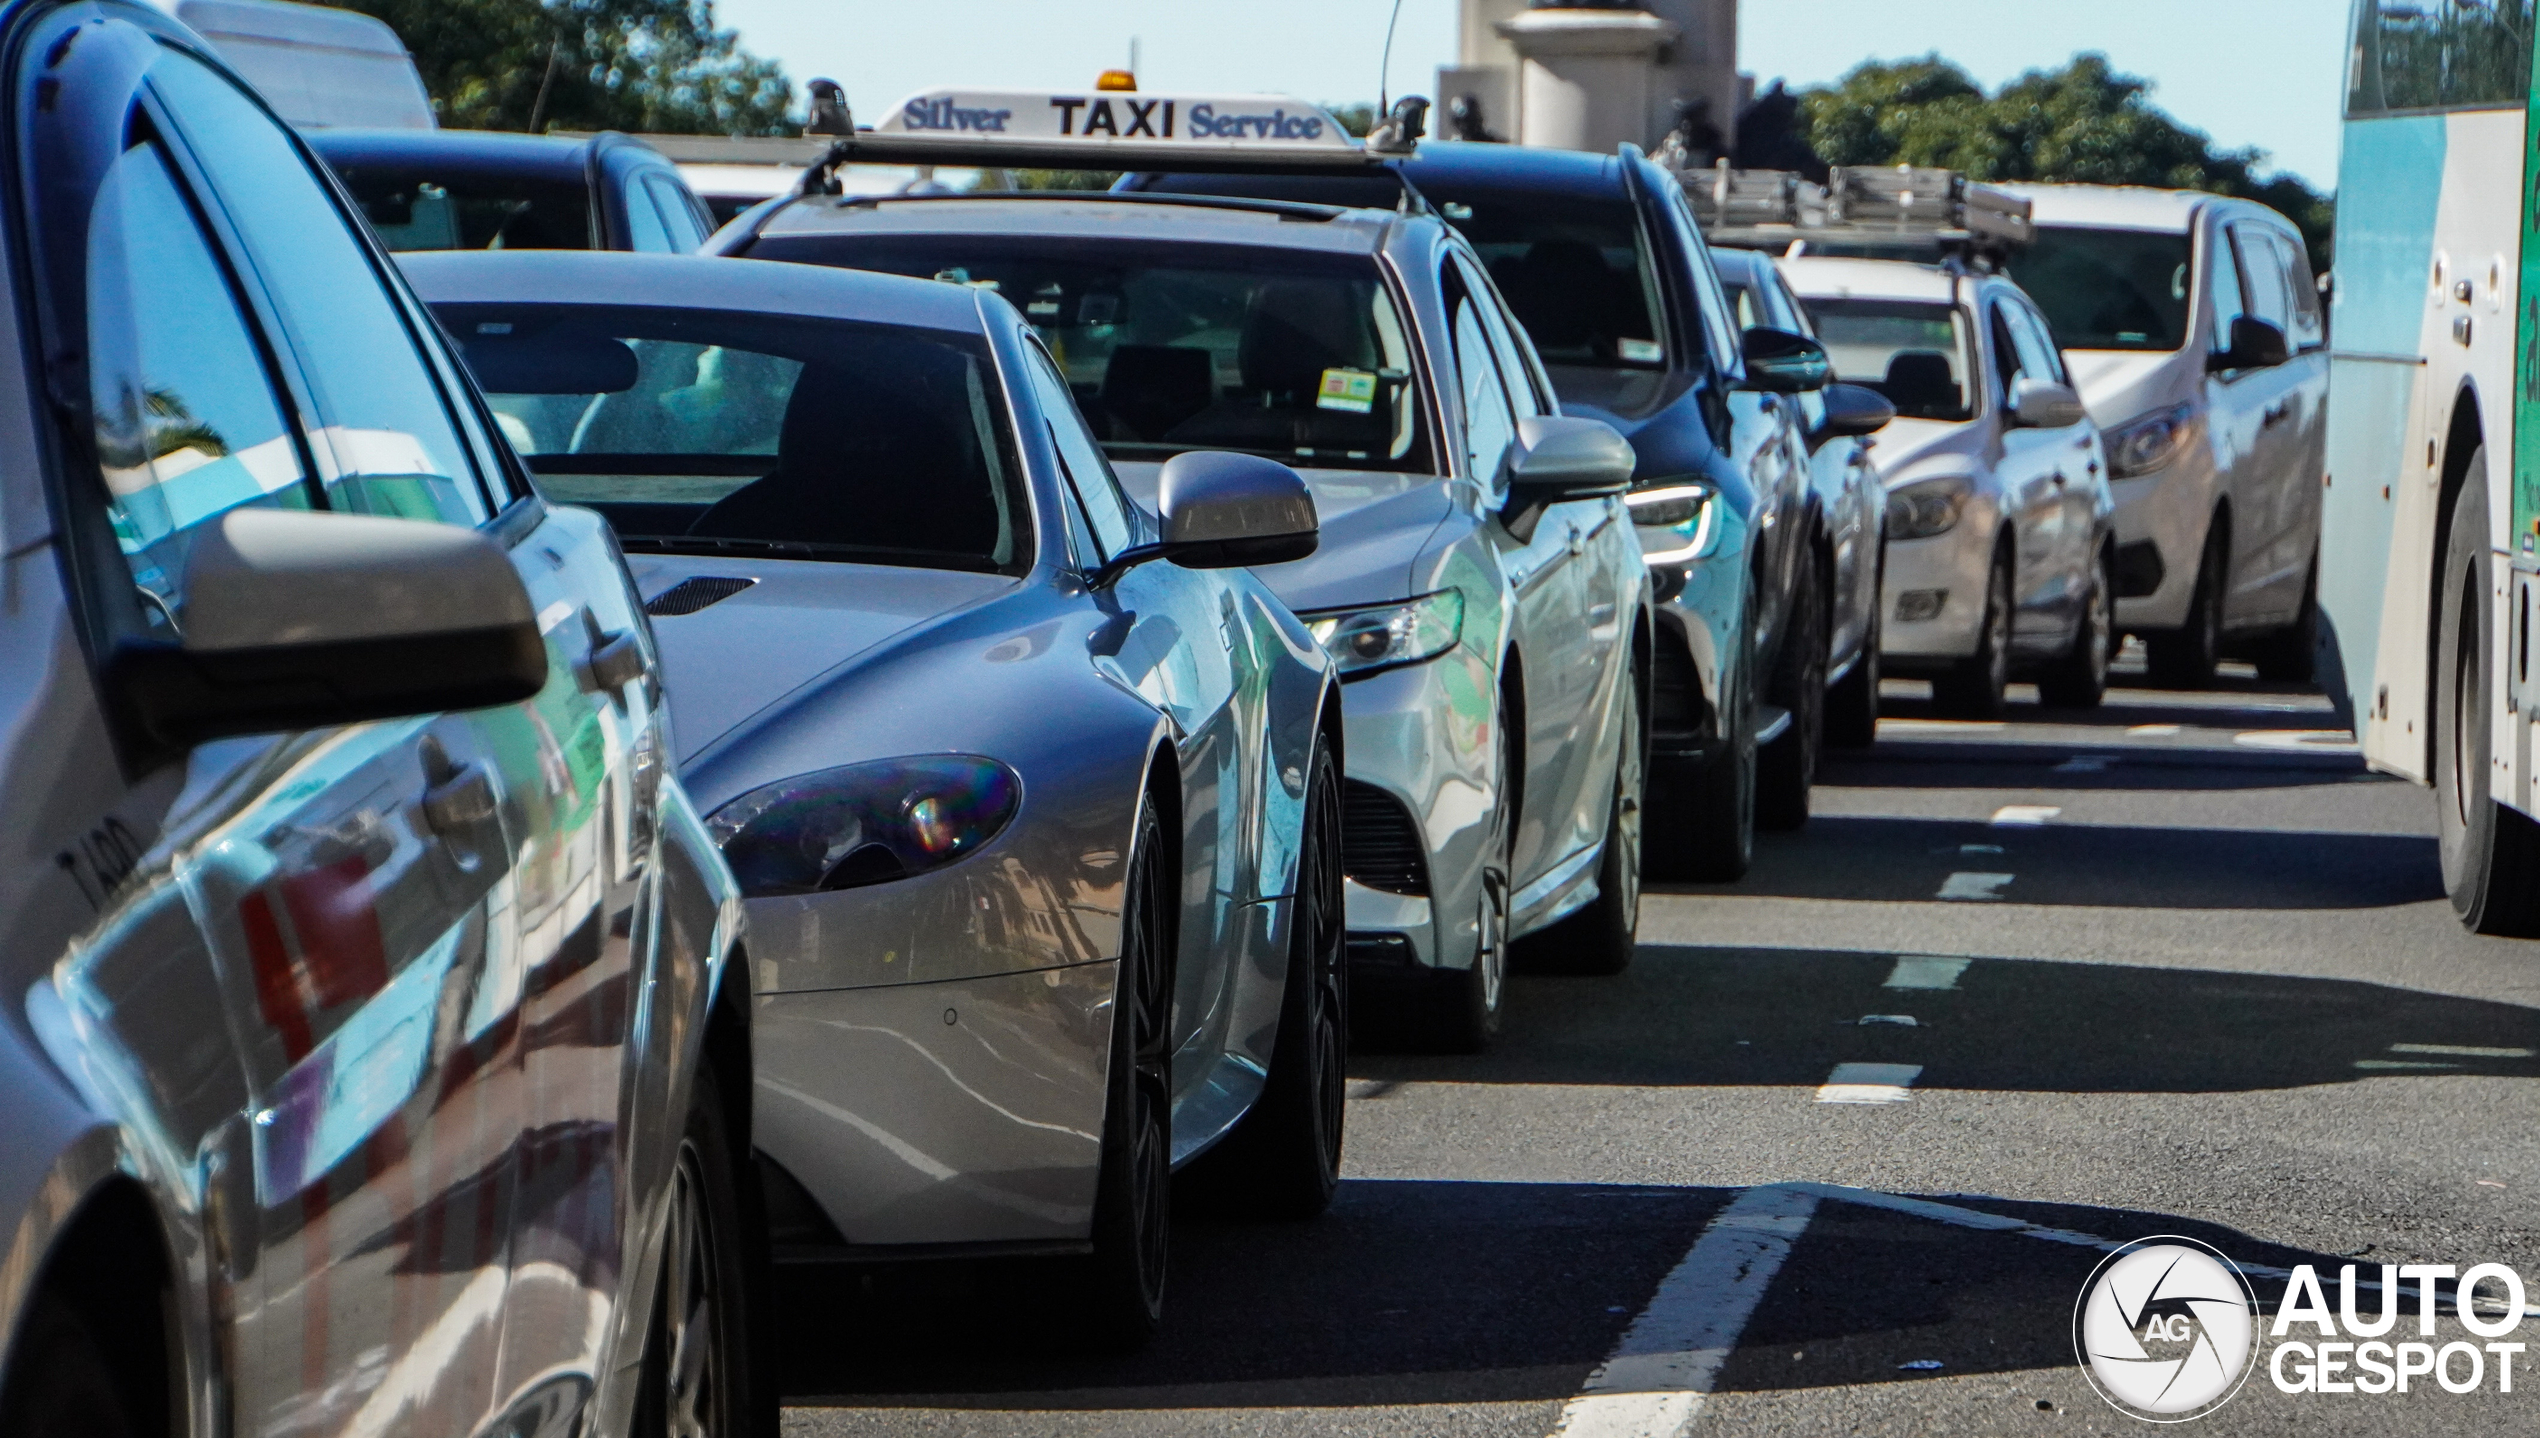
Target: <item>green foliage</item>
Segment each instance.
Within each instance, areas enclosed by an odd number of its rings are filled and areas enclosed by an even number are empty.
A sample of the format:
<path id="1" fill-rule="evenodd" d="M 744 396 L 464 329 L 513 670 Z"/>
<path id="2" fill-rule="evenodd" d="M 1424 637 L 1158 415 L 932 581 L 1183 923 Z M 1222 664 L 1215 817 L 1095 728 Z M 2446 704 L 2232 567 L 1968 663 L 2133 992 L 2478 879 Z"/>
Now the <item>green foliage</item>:
<path id="1" fill-rule="evenodd" d="M 2276 209 L 2302 229 L 2316 268 L 2326 269 L 2334 203 L 2290 175 L 2260 176 L 2266 153 L 2257 149 L 2224 150 L 2148 102 L 2146 81 L 2114 72 L 2103 55 L 2084 53 L 2059 70 L 2028 71 L 1989 99 L 1964 71 L 1935 55 L 1917 60 L 1862 64 L 1833 86 L 1811 89 L 1800 96 L 1799 130 L 1819 157 L 1831 165 L 1916 165 L 1952 168 L 1979 180 L 2135 185 L 2207 191 L 2248 198 Z"/>
<path id="2" fill-rule="evenodd" d="M 1008 171 L 1014 190 L 1048 190 L 1093 191 L 1108 190 L 1120 177 L 1121 172 L 1111 171 L 1059 169 L 1018 169 Z"/>
<path id="3" fill-rule="evenodd" d="M 415 57 L 442 123 L 451 127 L 512 130 L 622 130 L 638 132 L 761 135 L 794 134 L 792 87 L 779 66 L 740 49 L 734 32 L 715 27 L 712 0 L 328 0 L 384 20 L 396 30 Z"/>
<path id="4" fill-rule="evenodd" d="M 1364 138 L 1375 123 L 1376 113 L 1375 106 L 1367 101 L 1339 104 L 1327 104 L 1320 107 L 1354 137 Z"/>

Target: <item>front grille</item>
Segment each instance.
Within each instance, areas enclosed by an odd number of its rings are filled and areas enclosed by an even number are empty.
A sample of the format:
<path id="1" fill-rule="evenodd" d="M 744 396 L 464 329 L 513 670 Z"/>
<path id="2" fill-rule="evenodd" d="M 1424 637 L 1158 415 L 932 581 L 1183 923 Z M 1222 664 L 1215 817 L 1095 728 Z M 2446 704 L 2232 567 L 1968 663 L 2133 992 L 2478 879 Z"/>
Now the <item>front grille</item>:
<path id="1" fill-rule="evenodd" d="M 645 604 L 646 613 L 655 617 L 671 617 L 692 614 L 754 586 L 758 582 L 755 578 L 695 577 L 682 582 L 656 596 Z"/>
<path id="2" fill-rule="evenodd" d="M 1424 841 L 1406 806 L 1390 794 L 1372 785 L 1353 780 L 1344 782 L 1343 853 L 1345 875 L 1366 887 L 1404 895 L 1429 894 Z"/>
<path id="3" fill-rule="evenodd" d="M 1658 742 L 1701 738 L 1706 709 L 1700 677 L 1682 637 L 1663 626 L 1654 649 L 1654 671 L 1652 676 L 1651 733 Z"/>

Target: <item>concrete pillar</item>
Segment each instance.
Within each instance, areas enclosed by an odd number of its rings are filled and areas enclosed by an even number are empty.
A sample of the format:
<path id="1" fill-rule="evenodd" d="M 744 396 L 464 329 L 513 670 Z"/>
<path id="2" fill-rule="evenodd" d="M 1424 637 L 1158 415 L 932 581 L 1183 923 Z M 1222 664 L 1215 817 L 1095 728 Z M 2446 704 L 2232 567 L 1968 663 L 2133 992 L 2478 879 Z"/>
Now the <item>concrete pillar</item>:
<path id="1" fill-rule="evenodd" d="M 1679 26 L 1645 11 L 1561 8 L 1528 10 L 1493 25 L 1498 35 L 1511 45 L 1520 59 L 1515 140 L 1527 145 L 1609 152 L 1622 142 L 1648 143 L 1652 110 L 1663 103 L 1658 56 L 1678 37 Z"/>

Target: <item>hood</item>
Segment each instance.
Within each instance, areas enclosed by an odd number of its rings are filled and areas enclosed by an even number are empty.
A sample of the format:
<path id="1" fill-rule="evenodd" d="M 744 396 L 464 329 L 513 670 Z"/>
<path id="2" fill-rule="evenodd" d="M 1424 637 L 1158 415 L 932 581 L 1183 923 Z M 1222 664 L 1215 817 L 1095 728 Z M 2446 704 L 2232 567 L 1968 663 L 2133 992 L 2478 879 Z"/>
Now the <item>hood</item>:
<path id="1" fill-rule="evenodd" d="M 1971 421 L 1954 422 L 1899 417 L 1878 431 L 1870 456 L 1883 482 L 1893 482 L 1902 471 L 1933 457 L 1951 453 L 1972 454 L 1982 445 L 1983 427 Z"/>
<path id="2" fill-rule="evenodd" d="M 1694 381 L 1687 373 L 1656 370 L 1559 365 L 1547 367 L 1564 413 L 1605 420 L 1629 437 L 1639 425 L 1670 407 Z"/>
<path id="3" fill-rule="evenodd" d="M 689 613 L 657 615 L 650 622 L 660 651 L 679 763 L 683 765 L 754 715 L 823 674 L 923 622 L 1005 591 L 1017 581 L 1000 575 L 820 562 L 629 554 L 628 565 L 648 605 L 689 578 L 754 579 L 750 587 Z"/>
<path id="4" fill-rule="evenodd" d="M 2204 376 L 2197 362 L 2202 350 L 2192 349 L 2182 352 L 2077 350 L 2065 351 L 2066 365 L 2092 419 L 2104 429 L 2118 426 L 2141 415 L 2194 397 Z"/>
<path id="5" fill-rule="evenodd" d="M 1302 612 L 1407 599 L 1413 591 L 1415 562 L 1454 508 L 1453 481 L 1440 476 L 1322 469 L 1299 469 L 1316 503 L 1319 531 L 1318 550 L 1306 559 L 1257 568 L 1253 572 L 1291 609 Z M 1152 513 L 1156 507 L 1160 463 L 1125 462 L 1114 465 L 1127 490 Z"/>

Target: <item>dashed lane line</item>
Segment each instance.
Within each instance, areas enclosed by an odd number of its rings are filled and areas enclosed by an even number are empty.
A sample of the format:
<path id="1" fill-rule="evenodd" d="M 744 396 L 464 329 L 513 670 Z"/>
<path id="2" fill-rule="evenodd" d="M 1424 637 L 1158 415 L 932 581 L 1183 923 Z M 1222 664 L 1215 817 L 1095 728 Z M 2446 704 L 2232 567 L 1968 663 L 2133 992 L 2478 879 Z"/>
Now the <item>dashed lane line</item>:
<path id="1" fill-rule="evenodd" d="M 2010 874 L 1960 871 L 1948 874 L 1936 896 L 1939 900 L 1980 902 L 2002 900 L 2001 889 L 2014 881 L 2015 876 Z"/>
<path id="2" fill-rule="evenodd" d="M 1837 1065 L 1824 1083 L 1816 1090 L 1815 1102 L 1819 1104 L 1873 1105 L 1908 1102 L 1912 1085 L 1923 1071 L 1920 1065 L 1846 1062 Z"/>
<path id="3" fill-rule="evenodd" d="M 1894 989 L 1953 991 L 1972 960 L 1966 958 L 1929 955 L 1899 955 L 1883 987 Z"/>
<path id="4" fill-rule="evenodd" d="M 2041 827 L 2060 815 L 2063 810 L 2058 806 L 2034 805 L 2007 805 L 1996 809 L 1989 822 L 1992 827 Z"/>

